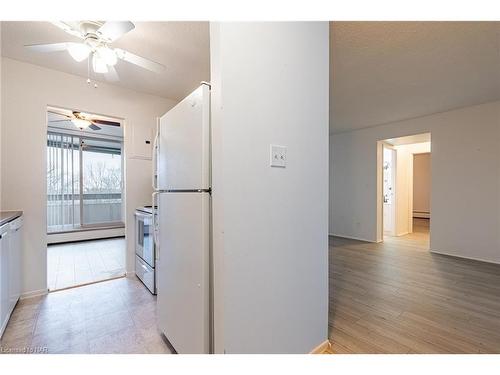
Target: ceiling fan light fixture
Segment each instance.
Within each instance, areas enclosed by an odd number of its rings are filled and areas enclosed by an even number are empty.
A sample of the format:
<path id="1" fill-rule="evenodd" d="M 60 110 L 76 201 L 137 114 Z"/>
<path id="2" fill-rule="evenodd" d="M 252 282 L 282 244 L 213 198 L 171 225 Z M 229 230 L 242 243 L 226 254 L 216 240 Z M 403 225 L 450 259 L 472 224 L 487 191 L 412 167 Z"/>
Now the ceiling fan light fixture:
<path id="1" fill-rule="evenodd" d="M 115 51 L 110 48 L 106 46 L 102 46 L 97 48 L 97 52 L 100 58 L 103 59 L 108 66 L 113 66 L 117 64 L 118 59 L 116 54 Z"/>
<path id="2" fill-rule="evenodd" d="M 69 53 L 74 60 L 78 62 L 85 60 L 88 56 L 91 50 L 89 46 L 87 44 L 81 43 L 72 43 L 68 45 L 67 49 Z"/>
<path id="3" fill-rule="evenodd" d="M 92 123 L 88 120 L 79 118 L 75 118 L 71 119 L 71 121 L 76 127 L 82 130 L 88 128 L 91 124 Z"/>
<path id="4" fill-rule="evenodd" d="M 33 51 L 47 53 L 54 52 L 67 51 L 75 61 L 80 62 L 86 59 L 89 64 L 88 69 L 88 76 L 87 83 L 90 83 L 90 64 L 91 62 L 93 72 L 103 74 L 105 79 L 109 81 L 118 81 L 119 78 L 114 67 L 117 64 L 118 60 L 122 60 L 141 68 L 160 74 L 164 72 L 165 66 L 149 59 L 119 48 L 111 48 L 110 45 L 136 27 L 131 21 L 109 21 L 103 22 L 86 20 L 88 21 L 74 21 L 68 22 L 60 21 L 52 22 L 52 24 L 67 33 L 82 40 L 80 43 L 74 42 L 65 42 L 27 45 L 25 47 Z M 98 87 L 96 82 L 93 87 Z"/>
<path id="5" fill-rule="evenodd" d="M 99 73 L 107 73 L 108 71 L 107 65 L 105 61 L 98 53 L 94 53 L 93 55 L 92 62 L 94 72 Z"/>

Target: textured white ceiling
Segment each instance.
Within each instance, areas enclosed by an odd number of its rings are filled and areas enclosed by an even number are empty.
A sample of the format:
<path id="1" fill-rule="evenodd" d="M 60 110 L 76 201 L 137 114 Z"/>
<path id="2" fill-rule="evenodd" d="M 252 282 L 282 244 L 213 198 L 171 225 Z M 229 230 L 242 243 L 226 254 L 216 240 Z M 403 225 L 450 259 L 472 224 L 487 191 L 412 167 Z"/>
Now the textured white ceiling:
<path id="1" fill-rule="evenodd" d="M 199 85 L 200 81 L 209 81 L 209 22 L 134 22 L 137 27 L 112 44 L 113 47 L 118 47 L 160 63 L 166 66 L 165 71 L 160 74 L 151 72 L 123 61 L 117 64 L 116 69 L 120 77 L 120 81 L 112 84 L 172 99 L 179 100 Z M 67 52 L 39 53 L 31 51 L 23 47 L 27 44 L 50 43 L 69 41 L 79 41 L 79 39 L 68 34 L 47 22 L 10 22 L 2 21 L 2 55 L 8 57 L 80 76 L 87 78 L 87 61 L 76 63 Z M 96 80 L 104 81 L 103 77 L 97 75 Z"/>
<path id="2" fill-rule="evenodd" d="M 330 132 L 346 131 L 425 115 L 500 99 L 500 22 L 333 22 L 331 26 L 332 63 L 331 68 L 332 85 L 330 103 Z"/>
<path id="3" fill-rule="evenodd" d="M 332 132 L 351 130 L 429 114 L 500 99 L 500 22 L 333 22 L 331 26 L 331 116 L 330 127 Z M 114 84 L 139 91 L 179 100 L 191 91 L 203 80 L 209 80 L 209 22 L 136 22 L 136 28 L 113 45 L 164 64 L 167 68 L 162 74 L 154 73 L 120 61 L 116 68 L 122 80 Z M 65 52 L 46 54 L 32 52 L 24 48 L 24 44 L 62 42 L 76 39 L 47 22 L 4 22 L 2 24 L 2 55 L 53 69 L 87 77 L 87 62 L 77 63 Z"/>

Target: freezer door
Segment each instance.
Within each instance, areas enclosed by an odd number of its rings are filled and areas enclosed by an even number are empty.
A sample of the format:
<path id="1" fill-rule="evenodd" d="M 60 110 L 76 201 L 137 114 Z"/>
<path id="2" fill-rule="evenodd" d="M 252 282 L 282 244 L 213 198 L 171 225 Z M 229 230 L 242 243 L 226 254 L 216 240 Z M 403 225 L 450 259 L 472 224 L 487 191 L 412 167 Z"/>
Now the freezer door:
<path id="1" fill-rule="evenodd" d="M 157 161 L 158 168 L 157 173 L 157 190 L 181 190 L 206 189 L 210 188 L 210 110 L 209 87 L 203 84 L 168 112 L 160 118 L 159 134 L 156 146 L 158 150 Z"/>
<path id="2" fill-rule="evenodd" d="M 209 341 L 209 229 L 210 195 L 206 193 L 198 193 L 192 192 L 182 193 L 158 193 L 159 254 L 157 264 L 157 286 L 158 320 L 159 327 L 178 353 L 209 353 Z"/>

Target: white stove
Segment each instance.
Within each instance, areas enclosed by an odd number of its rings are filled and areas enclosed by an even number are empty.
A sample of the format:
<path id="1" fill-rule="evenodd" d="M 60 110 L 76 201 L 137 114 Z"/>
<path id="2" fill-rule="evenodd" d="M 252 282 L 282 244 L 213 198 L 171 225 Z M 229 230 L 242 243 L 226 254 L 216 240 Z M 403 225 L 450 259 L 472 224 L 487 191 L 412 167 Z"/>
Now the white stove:
<path id="1" fill-rule="evenodd" d="M 137 276 L 150 291 L 152 294 L 156 294 L 156 271 L 155 248 L 153 237 L 152 212 L 152 206 L 145 206 L 136 209 L 135 216 L 135 250 L 136 254 L 135 265 L 135 272 Z"/>

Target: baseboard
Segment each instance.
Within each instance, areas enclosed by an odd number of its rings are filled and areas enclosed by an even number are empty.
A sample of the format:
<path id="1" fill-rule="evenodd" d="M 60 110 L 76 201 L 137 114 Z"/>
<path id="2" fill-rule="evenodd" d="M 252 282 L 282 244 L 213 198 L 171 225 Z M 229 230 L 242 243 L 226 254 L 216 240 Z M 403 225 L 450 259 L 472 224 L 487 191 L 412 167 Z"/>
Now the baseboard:
<path id="1" fill-rule="evenodd" d="M 442 255 L 454 257 L 468 260 L 477 261 L 485 263 L 496 264 L 500 264 L 500 261 L 495 261 L 472 257 L 468 257 L 460 255 L 453 254 L 439 251 L 437 251 L 430 249 L 429 251 L 432 253 Z"/>
<path id="2" fill-rule="evenodd" d="M 89 229 L 77 231 L 47 234 L 47 245 L 53 244 L 70 243 L 75 242 L 88 241 L 102 239 L 107 239 L 125 236 L 125 227 L 109 227 L 111 228 L 99 229 Z"/>
<path id="3" fill-rule="evenodd" d="M 48 293 L 48 289 L 39 289 L 41 290 L 37 290 L 23 293 L 22 294 L 20 298 L 21 300 L 40 296 L 45 295 Z"/>
<path id="4" fill-rule="evenodd" d="M 350 239 L 367 242 L 373 243 L 377 243 L 377 241 L 370 240 L 362 238 L 351 236 L 342 235 L 334 234 L 329 233 L 329 236 L 331 236 L 343 238 Z"/>
<path id="5" fill-rule="evenodd" d="M 323 354 L 325 351 L 330 350 L 331 350 L 331 344 L 329 340 L 326 340 L 320 344 L 310 351 L 310 354 Z"/>

